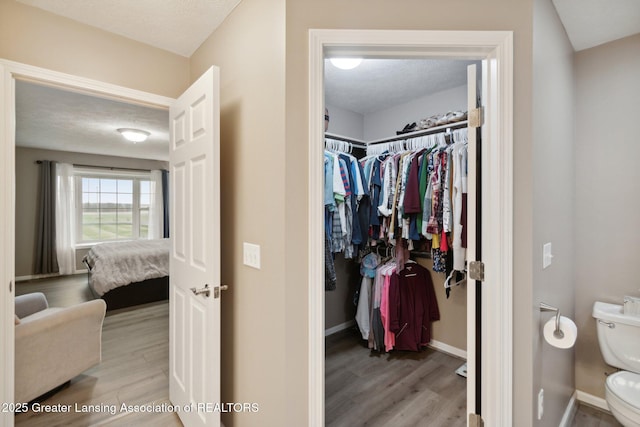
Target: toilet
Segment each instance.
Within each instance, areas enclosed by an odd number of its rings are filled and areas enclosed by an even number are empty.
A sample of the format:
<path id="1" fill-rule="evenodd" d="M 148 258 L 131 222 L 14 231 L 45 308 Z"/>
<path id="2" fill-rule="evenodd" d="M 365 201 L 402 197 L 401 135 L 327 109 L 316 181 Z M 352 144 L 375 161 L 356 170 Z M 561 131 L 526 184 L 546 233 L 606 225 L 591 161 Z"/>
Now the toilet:
<path id="1" fill-rule="evenodd" d="M 625 427 L 640 427 L 640 316 L 623 314 L 623 306 L 601 302 L 595 302 L 592 315 L 597 320 L 597 332 L 600 350 L 606 363 L 622 370 L 608 376 L 605 382 L 605 398 L 614 417 Z"/>

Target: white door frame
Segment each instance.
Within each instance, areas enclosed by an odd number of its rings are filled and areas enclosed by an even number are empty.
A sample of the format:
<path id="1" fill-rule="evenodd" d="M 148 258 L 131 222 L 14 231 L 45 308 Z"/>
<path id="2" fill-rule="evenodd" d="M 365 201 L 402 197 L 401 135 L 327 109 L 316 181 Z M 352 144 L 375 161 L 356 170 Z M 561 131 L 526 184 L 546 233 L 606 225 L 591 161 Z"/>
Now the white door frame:
<path id="1" fill-rule="evenodd" d="M 309 234 L 308 260 L 309 306 L 309 360 L 309 426 L 324 426 L 324 250 L 323 189 L 324 107 L 323 74 L 325 54 L 387 58 L 410 57 L 464 59 L 483 59 L 485 122 L 483 128 L 482 188 L 483 194 L 482 234 L 492 237 L 483 239 L 482 250 L 485 272 L 482 299 L 482 382 L 481 386 L 482 402 L 481 414 L 486 426 L 512 425 L 512 354 L 513 220 L 513 34 L 509 31 L 412 31 L 390 30 L 311 30 L 309 34 Z M 467 409 L 474 408 L 475 388 L 471 382 L 467 389 Z M 475 300 L 467 298 L 468 317 L 475 316 Z M 475 357 L 475 349 L 468 345 L 467 352 L 469 359 Z"/>
<path id="2" fill-rule="evenodd" d="M 14 323 L 12 314 L 14 314 L 15 276 L 15 112 L 15 79 L 27 80 L 43 84 L 86 93 L 96 96 L 149 106 L 168 110 L 174 99 L 107 83 L 6 60 L 0 58 L 0 100 L 2 107 L 0 114 L 0 186 L 2 193 L 0 200 L 0 231 L 3 237 L 0 247 L 0 314 L 0 349 L 0 375 L 3 379 L 0 389 L 0 402 L 14 402 Z M 0 424 L 9 427 L 14 426 L 14 414 L 10 412 L 0 412 Z"/>

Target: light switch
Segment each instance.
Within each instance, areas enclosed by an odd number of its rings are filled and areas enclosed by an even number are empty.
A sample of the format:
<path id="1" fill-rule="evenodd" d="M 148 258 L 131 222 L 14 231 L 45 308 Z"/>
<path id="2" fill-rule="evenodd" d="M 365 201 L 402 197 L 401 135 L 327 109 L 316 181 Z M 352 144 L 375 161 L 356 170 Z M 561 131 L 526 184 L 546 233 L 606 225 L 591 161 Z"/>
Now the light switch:
<path id="1" fill-rule="evenodd" d="M 552 245 L 551 243 L 547 243 L 543 245 L 543 269 L 545 269 L 551 265 L 553 256 L 552 253 Z"/>
<path id="2" fill-rule="evenodd" d="M 245 265 L 258 269 L 260 269 L 260 246 L 256 244 L 246 243 L 248 242 L 243 242 L 243 261 Z"/>

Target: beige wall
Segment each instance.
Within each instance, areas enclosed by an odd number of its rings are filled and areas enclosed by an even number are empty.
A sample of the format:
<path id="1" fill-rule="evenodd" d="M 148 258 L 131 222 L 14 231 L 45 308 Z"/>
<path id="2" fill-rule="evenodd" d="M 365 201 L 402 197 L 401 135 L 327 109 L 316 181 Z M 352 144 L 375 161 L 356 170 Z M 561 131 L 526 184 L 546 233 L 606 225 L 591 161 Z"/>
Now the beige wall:
<path id="1" fill-rule="evenodd" d="M 286 88 L 286 192 L 285 209 L 287 217 L 286 242 L 286 309 L 287 365 L 290 372 L 287 383 L 292 425 L 305 425 L 307 416 L 307 289 L 300 284 L 307 273 L 307 163 L 308 150 L 305 142 L 308 138 L 308 30 L 314 28 L 448 30 L 513 30 L 515 37 L 515 107 L 514 140 L 515 202 L 514 247 L 516 260 L 514 274 L 516 278 L 514 293 L 515 313 L 528 313 L 524 316 L 516 316 L 514 328 L 514 419 L 518 420 L 518 426 L 531 424 L 532 417 L 532 300 L 531 293 L 532 279 L 531 260 L 532 256 L 531 97 L 532 1 L 526 0 L 517 2 L 502 0 L 479 2 L 443 2 L 412 0 L 400 2 L 353 0 L 348 2 L 333 0 L 318 2 L 310 0 L 287 1 Z"/>
<path id="2" fill-rule="evenodd" d="M 564 350 L 551 347 L 542 337 L 542 329 L 545 322 L 552 318 L 552 313 L 541 313 L 537 308 L 541 301 L 559 307 L 563 315 L 574 318 L 574 291 L 573 270 L 574 260 L 573 215 L 574 174 L 573 165 L 574 147 L 573 143 L 574 105 L 573 50 L 551 0 L 536 0 L 534 5 L 533 72 L 533 246 L 533 313 L 530 326 L 533 336 L 533 400 L 531 404 L 537 417 L 537 397 L 539 389 L 544 388 L 544 416 L 539 422 L 535 417 L 533 426 L 558 426 L 574 390 L 574 349 Z M 542 261 L 543 244 L 551 241 L 554 255 L 552 264 L 543 270 Z"/>
<path id="3" fill-rule="evenodd" d="M 353 260 L 344 259 L 343 254 L 337 254 L 334 263 L 337 280 L 336 289 L 334 290 L 325 292 L 325 330 L 342 325 L 355 319 L 356 308 L 353 303 L 354 292 L 360 288 L 362 277 L 360 274 L 360 264 Z"/>
<path id="4" fill-rule="evenodd" d="M 12 0 L 0 0 L 0 58 L 85 77 L 170 97 L 176 97 L 186 89 L 189 77 L 188 59 L 129 39 L 88 26 Z"/>
<path id="5" fill-rule="evenodd" d="M 443 273 L 436 273 L 432 271 L 433 261 L 429 259 L 417 259 L 418 263 L 429 269 L 435 290 L 437 300 L 440 313 L 440 320 L 432 323 L 432 339 L 440 343 L 443 343 L 458 349 L 466 351 L 467 347 L 466 338 L 467 340 L 467 314 L 466 295 L 467 289 L 466 285 L 452 288 L 448 299 L 444 287 L 444 282 L 446 278 Z"/>
<path id="6" fill-rule="evenodd" d="M 638 165 L 640 150 L 637 132 L 640 64 L 640 34 L 579 52 L 575 56 L 576 80 L 576 133 L 575 156 L 576 189 L 575 202 L 575 244 L 576 322 L 580 333 L 576 346 L 575 372 L 577 389 L 604 399 L 605 373 L 612 373 L 616 369 L 605 364 L 599 351 L 594 319 L 590 316 L 594 302 L 599 301 L 620 304 L 625 295 L 640 296 L 640 284 L 637 279 L 637 257 L 640 252 L 640 228 L 638 224 L 640 169 Z"/>
<path id="7" fill-rule="evenodd" d="M 40 160 L 48 160 L 76 164 L 99 166 L 153 169 L 167 169 L 167 162 L 158 161 L 86 154 L 38 149 L 16 147 L 16 256 L 15 275 L 18 277 L 34 275 L 35 250 L 37 227 L 37 211 L 38 199 L 37 193 L 39 174 L 39 169 L 35 161 Z M 82 263 L 78 262 L 77 269 L 83 269 Z M 85 251 L 80 251 L 77 257 L 81 259 L 81 254 Z"/>
<path id="8" fill-rule="evenodd" d="M 288 414 L 305 401 L 297 399 L 288 402 L 284 380 L 291 374 L 303 375 L 307 373 L 292 372 L 287 365 L 285 311 L 286 304 L 303 304 L 289 299 L 285 292 L 285 237 L 284 189 L 286 153 L 284 143 L 284 86 L 285 82 L 284 55 L 284 0 L 244 0 L 191 58 L 191 81 L 195 79 L 211 65 L 219 65 L 221 72 L 221 192 L 222 282 L 230 285 L 222 304 L 222 400 L 228 402 L 257 402 L 260 406 L 260 413 L 223 414 L 222 422 L 227 426 L 272 426 L 305 425 L 286 421 Z M 261 245 L 261 270 L 242 265 L 242 245 L 244 241 Z M 304 287 L 305 278 L 302 274 L 298 279 L 298 286 Z M 304 241 L 300 239 L 297 250 L 303 250 Z M 304 395 L 305 390 L 295 390 L 296 394 Z"/>

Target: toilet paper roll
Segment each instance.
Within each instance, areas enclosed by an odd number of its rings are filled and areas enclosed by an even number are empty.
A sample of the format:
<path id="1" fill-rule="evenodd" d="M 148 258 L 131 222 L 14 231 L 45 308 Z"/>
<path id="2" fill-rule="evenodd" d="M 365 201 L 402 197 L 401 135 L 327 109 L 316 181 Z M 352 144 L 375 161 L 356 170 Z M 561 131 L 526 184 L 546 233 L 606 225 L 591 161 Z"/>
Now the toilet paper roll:
<path id="1" fill-rule="evenodd" d="M 577 336 L 577 327 L 573 321 L 567 317 L 561 316 L 559 324 L 564 337 L 558 337 L 554 334 L 556 326 L 555 317 L 553 317 L 545 323 L 543 330 L 543 334 L 546 341 L 551 345 L 557 348 L 567 349 L 574 346 Z"/>

